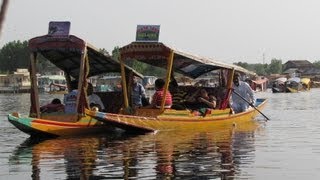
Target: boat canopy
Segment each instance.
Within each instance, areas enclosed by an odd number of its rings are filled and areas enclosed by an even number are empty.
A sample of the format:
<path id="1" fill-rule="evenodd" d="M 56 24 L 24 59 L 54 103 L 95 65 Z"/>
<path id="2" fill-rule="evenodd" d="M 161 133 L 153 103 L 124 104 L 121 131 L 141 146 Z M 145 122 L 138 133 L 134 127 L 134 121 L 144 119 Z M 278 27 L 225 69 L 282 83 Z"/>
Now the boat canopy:
<path id="1" fill-rule="evenodd" d="M 214 60 L 213 59 L 189 54 L 181 51 L 159 42 L 133 42 L 128 45 L 124 46 L 120 49 L 122 59 L 125 60 L 135 59 L 148 64 L 159 67 L 163 68 L 167 68 L 167 61 L 169 56 L 172 51 L 173 53 L 173 61 L 172 70 L 179 73 L 194 79 L 204 74 L 214 70 L 221 69 L 235 69 L 235 71 L 241 72 L 247 74 L 255 75 L 256 74 L 243 68 L 239 66 L 228 64 Z"/>
<path id="2" fill-rule="evenodd" d="M 301 83 L 306 85 L 310 84 L 310 80 L 311 82 L 310 78 L 302 78 L 301 81 Z"/>
<path id="3" fill-rule="evenodd" d="M 277 81 L 281 83 L 285 83 L 287 80 L 287 78 L 285 77 L 281 77 L 279 78 L 278 78 L 274 81 Z"/>
<path id="4" fill-rule="evenodd" d="M 302 80 L 298 77 L 294 77 L 290 78 L 286 81 L 289 82 L 294 82 L 298 83 Z"/>
<path id="5" fill-rule="evenodd" d="M 68 73 L 72 78 L 78 79 L 80 74 L 81 61 L 81 57 L 87 50 L 88 60 L 89 58 L 88 65 L 89 69 L 87 77 L 89 77 L 105 73 L 114 72 L 121 72 L 120 64 L 116 61 L 108 54 L 104 54 L 97 49 L 93 46 L 81 39 L 73 35 L 71 35 L 64 37 L 56 37 L 49 35 L 43 35 L 29 40 L 29 47 L 30 51 L 35 53 L 39 53 L 59 68 Z M 126 65 L 126 70 L 133 71 L 137 76 L 143 77 L 142 75 L 136 72 L 132 69 Z"/>

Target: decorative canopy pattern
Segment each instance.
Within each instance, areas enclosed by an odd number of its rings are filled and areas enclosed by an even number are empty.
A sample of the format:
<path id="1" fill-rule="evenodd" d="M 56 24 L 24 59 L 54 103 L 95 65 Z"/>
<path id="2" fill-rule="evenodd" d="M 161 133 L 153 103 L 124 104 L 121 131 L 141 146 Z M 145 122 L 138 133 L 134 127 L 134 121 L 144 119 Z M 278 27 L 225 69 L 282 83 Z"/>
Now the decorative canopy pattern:
<path id="1" fill-rule="evenodd" d="M 121 72 L 120 63 L 112 58 L 109 54 L 104 54 L 94 47 L 83 40 L 73 35 L 70 35 L 66 37 L 55 37 L 48 35 L 37 37 L 29 40 L 29 48 L 31 52 L 39 53 L 59 68 L 63 70 L 69 74 L 73 77 L 77 79 L 79 78 L 80 67 L 81 63 L 81 57 L 84 53 L 86 47 L 89 61 L 89 72 L 88 77 L 111 72 Z M 126 65 L 126 70 L 134 71 L 127 66 Z M 143 76 L 136 72 L 134 73 Z"/>
<path id="2" fill-rule="evenodd" d="M 168 46 L 162 43 L 156 42 L 134 42 L 121 48 L 120 49 L 121 57 L 125 60 L 135 59 L 142 62 L 155 66 L 163 68 L 167 68 L 167 61 L 171 51 L 174 53 L 173 70 L 174 71 L 192 78 L 196 78 L 205 73 L 218 69 L 234 69 L 239 72 L 247 74 L 255 74 L 241 67 L 234 65 L 227 64 L 222 62 L 216 61 L 212 59 L 194 55 L 189 54 Z"/>

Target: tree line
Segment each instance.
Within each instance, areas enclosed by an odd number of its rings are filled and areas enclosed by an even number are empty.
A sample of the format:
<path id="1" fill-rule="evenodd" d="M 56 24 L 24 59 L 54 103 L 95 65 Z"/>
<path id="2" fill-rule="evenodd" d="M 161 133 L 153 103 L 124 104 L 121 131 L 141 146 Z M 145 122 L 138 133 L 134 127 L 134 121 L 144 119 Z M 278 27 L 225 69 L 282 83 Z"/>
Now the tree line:
<path id="1" fill-rule="evenodd" d="M 9 74 L 14 72 L 18 68 L 28 68 L 30 61 L 30 56 L 28 48 L 28 41 L 21 41 L 13 41 L 6 44 L 0 49 L 0 74 Z M 250 64 L 246 62 L 238 62 L 234 64 L 254 72 L 259 75 L 281 74 L 283 70 L 282 65 L 283 67 L 282 60 L 274 58 L 272 59 L 270 64 L 265 63 L 265 64 L 260 63 L 254 64 Z M 156 75 L 160 76 L 163 75 L 165 70 L 155 67 L 147 65 L 138 61 L 131 61 L 126 63 L 128 65 L 144 75 Z M 41 60 L 45 57 L 39 57 L 38 65 L 39 73 L 44 74 L 45 72 L 49 72 L 54 69 L 54 65 L 53 65 L 48 61 Z M 112 53 L 112 57 L 117 60 L 119 56 L 119 47 L 115 47 Z M 320 69 L 320 61 L 316 61 L 312 63 L 316 68 Z M 100 51 L 106 54 L 110 54 L 104 49 L 100 49 Z"/>

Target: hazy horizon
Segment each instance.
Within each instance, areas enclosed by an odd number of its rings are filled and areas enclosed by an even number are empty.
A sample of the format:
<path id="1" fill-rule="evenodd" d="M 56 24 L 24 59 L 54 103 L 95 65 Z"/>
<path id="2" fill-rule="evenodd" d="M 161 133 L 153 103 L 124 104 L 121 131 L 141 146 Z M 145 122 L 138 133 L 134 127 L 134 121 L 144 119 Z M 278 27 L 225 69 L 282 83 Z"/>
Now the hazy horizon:
<path id="1" fill-rule="evenodd" d="M 0 47 L 7 43 L 16 40 L 24 41 L 37 36 L 45 35 L 48 30 L 48 22 L 53 21 L 71 21 L 70 33 L 83 39 L 98 48 L 105 48 L 110 54 L 115 46 L 123 46 L 135 40 L 135 32 L 137 24 L 149 24 L 160 25 L 160 41 L 183 51 L 211 58 L 229 63 L 237 62 L 258 63 L 269 63 L 272 58 L 281 59 L 284 64 L 289 60 L 308 60 L 312 62 L 320 60 L 320 22 L 316 19 L 320 14 L 320 1 L 312 0 L 305 1 L 291 0 L 227 0 L 223 1 L 213 0 L 184 1 L 180 0 L 164 0 L 160 1 L 140 0 L 131 1 L 127 0 L 107 0 L 103 1 L 95 0 L 70 0 L 66 1 L 32 0 L 26 1 L 10 0 L 1 35 Z"/>

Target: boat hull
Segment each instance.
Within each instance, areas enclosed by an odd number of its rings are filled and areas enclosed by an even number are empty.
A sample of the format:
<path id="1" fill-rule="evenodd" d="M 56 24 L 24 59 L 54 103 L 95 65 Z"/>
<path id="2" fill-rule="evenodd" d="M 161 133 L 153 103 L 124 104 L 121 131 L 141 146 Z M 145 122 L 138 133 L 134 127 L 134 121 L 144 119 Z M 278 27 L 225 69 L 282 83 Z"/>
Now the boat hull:
<path id="1" fill-rule="evenodd" d="M 82 117 L 79 121 L 69 122 L 62 122 L 64 121 L 68 121 L 67 119 L 63 120 L 63 118 L 68 118 L 71 116 L 60 116 L 59 121 L 58 119 L 52 120 L 36 118 L 28 117 L 20 117 L 17 113 L 13 113 L 7 116 L 10 123 L 23 132 L 32 136 L 42 136 L 40 137 L 49 136 L 62 136 L 83 135 L 97 133 L 105 132 L 112 129 L 100 121 L 88 116 Z"/>
<path id="2" fill-rule="evenodd" d="M 107 124 L 130 131 L 137 132 L 169 131 L 174 130 L 200 130 L 216 128 L 218 126 L 233 126 L 239 123 L 251 121 L 255 117 L 260 113 L 253 108 L 251 108 L 245 112 L 234 114 L 230 113 L 230 109 L 220 110 L 214 110 L 210 113 L 203 116 L 193 115 L 190 111 L 184 110 L 185 111 L 173 110 L 166 110 L 158 115 L 154 116 L 150 115 L 138 116 L 119 114 L 104 113 L 89 111 L 85 112 L 89 115 Z M 259 101 L 259 106 L 258 104 L 257 109 L 261 110 L 266 103 L 266 99 L 264 99 Z"/>

